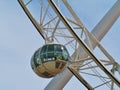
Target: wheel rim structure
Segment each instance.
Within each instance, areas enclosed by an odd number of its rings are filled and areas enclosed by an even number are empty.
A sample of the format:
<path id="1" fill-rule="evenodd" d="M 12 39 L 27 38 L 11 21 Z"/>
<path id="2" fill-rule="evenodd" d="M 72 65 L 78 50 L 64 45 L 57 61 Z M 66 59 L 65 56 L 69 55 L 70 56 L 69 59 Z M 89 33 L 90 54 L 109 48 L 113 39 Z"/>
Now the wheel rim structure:
<path id="1" fill-rule="evenodd" d="M 116 90 L 120 87 L 120 83 L 118 78 L 116 78 L 115 71 L 119 71 L 120 66 L 119 65 L 114 59 L 103 47 L 100 43 L 95 37 L 95 36 L 91 34 L 89 30 L 86 28 L 77 15 L 73 8 L 69 3 L 69 1 L 65 0 L 22 0 L 18 0 L 23 9 L 31 21 L 38 31 L 45 41 L 45 43 L 52 42 L 57 42 L 63 44 L 61 45 L 65 45 L 70 53 L 71 56 L 70 61 L 68 64 L 69 69 L 70 68 L 81 76 L 85 81 L 91 85 L 92 89 L 98 90 L 99 89 L 102 87 L 103 87 L 107 90 Z M 104 56 L 105 58 L 102 59 L 97 57 L 95 54 L 94 50 L 95 46 L 92 45 L 92 43 L 96 43 L 97 46 L 96 46 Z M 68 30 L 71 29 L 73 34 Z M 90 78 L 93 79 L 92 84 Z M 83 52 L 84 55 L 81 55 L 81 52 Z M 79 44 L 82 43 L 84 44 Z M 50 6 L 49 4 L 50 2 Z"/>

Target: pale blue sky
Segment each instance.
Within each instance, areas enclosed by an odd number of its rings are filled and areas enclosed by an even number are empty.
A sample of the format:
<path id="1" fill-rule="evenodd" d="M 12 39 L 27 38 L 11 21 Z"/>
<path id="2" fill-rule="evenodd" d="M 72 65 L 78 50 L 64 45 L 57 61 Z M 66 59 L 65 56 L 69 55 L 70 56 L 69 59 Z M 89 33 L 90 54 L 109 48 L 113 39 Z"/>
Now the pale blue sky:
<path id="1" fill-rule="evenodd" d="M 0 90 L 43 90 L 45 86 L 49 83 L 50 79 L 39 78 L 32 70 L 30 65 L 30 61 L 31 57 L 35 50 L 42 46 L 44 44 L 41 44 L 42 40 L 41 37 L 32 24 L 18 3 L 17 0 L 1 0 L 0 5 L 0 54 Z M 81 3 L 80 5 L 81 7 L 79 11 L 77 11 L 83 22 L 87 27 L 89 29 L 93 29 L 94 27 L 105 14 L 115 2 L 117 0 L 95 0 L 91 1 L 85 0 L 79 0 Z M 111 30 L 105 37 L 102 41 L 103 46 L 104 46 L 117 61 L 120 62 L 120 32 L 119 28 L 120 24 L 120 19 L 117 20 L 117 21 L 111 29 Z M 78 80 L 76 78 L 72 78 L 69 83 L 68 83 L 64 89 L 65 90 L 80 90 L 81 87 Z M 74 0 L 73 5 L 76 5 L 78 0 L 77 1 Z M 79 8 L 75 6 L 76 10 Z"/>

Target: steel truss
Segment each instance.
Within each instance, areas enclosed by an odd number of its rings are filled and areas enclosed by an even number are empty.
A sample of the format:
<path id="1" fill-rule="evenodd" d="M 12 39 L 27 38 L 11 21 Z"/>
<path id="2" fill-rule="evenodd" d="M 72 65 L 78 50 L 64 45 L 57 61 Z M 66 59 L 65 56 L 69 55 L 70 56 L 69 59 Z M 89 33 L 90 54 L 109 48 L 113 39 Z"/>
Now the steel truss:
<path id="1" fill-rule="evenodd" d="M 115 71 L 119 72 L 120 74 L 120 66 L 114 59 L 104 48 L 100 43 L 100 39 L 98 40 L 84 25 L 81 21 L 80 19 L 75 12 L 72 7 L 67 0 L 42 0 L 38 0 L 38 5 L 37 10 L 39 7 L 39 10 L 37 12 L 39 13 L 37 17 L 36 12 L 36 10 L 31 11 L 31 8 L 36 8 L 31 6 L 36 3 L 36 0 L 30 0 L 26 1 L 22 0 L 18 0 L 24 11 L 45 41 L 45 43 L 50 42 L 58 42 L 66 46 L 69 51 L 71 55 L 70 62 L 68 62 L 68 68 L 89 90 L 93 90 L 94 89 L 96 90 L 100 88 L 101 87 L 103 87 L 108 90 L 118 90 L 116 89 L 120 88 L 120 82 L 118 78 L 116 78 Z M 102 59 L 96 56 L 94 50 L 96 46 L 105 57 L 105 59 Z M 64 15 L 64 10 L 63 12 L 62 7 L 67 8 L 65 9 L 68 16 Z M 91 84 L 91 81 L 89 79 L 90 76 L 92 80 L 94 78 L 93 82 Z M 49 88 L 49 90 L 56 90 L 53 88 Z M 46 87 L 45 90 L 48 90 L 48 87 Z M 63 89 L 58 87 L 58 90 Z M 116 2 L 120 4 L 120 1 Z M 35 12 L 35 13 L 33 16 L 33 12 Z M 116 17 L 115 20 L 117 19 Z M 98 82 L 99 80 L 99 84 Z"/>

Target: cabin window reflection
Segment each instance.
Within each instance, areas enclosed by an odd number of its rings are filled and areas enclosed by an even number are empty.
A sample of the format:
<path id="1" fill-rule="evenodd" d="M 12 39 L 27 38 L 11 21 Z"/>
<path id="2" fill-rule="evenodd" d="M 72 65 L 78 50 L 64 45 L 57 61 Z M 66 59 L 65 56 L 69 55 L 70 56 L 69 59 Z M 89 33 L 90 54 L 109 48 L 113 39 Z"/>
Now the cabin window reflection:
<path id="1" fill-rule="evenodd" d="M 68 60 L 68 56 L 69 56 L 67 51 L 65 47 L 61 45 L 55 44 L 50 44 L 52 45 L 47 45 L 43 46 L 43 48 L 41 50 L 40 57 L 42 62 L 50 61 L 59 60 L 63 60 L 67 61 Z"/>
<path id="2" fill-rule="evenodd" d="M 38 66 L 40 62 L 39 63 L 40 59 L 39 55 L 39 51 L 38 49 L 35 53 L 34 58 L 34 62 L 35 66 Z"/>
<path id="3" fill-rule="evenodd" d="M 47 49 L 47 45 L 43 46 L 43 47 L 41 51 L 41 55 L 40 53 L 41 60 L 42 62 L 47 61 L 47 54 L 46 56 Z"/>
<path id="4" fill-rule="evenodd" d="M 55 45 L 55 56 L 57 60 L 62 60 L 62 49 L 60 45 Z"/>
<path id="5" fill-rule="evenodd" d="M 54 57 L 54 45 L 49 45 L 47 51 L 47 55 L 48 61 L 51 60 L 55 60 Z"/>
<path id="6" fill-rule="evenodd" d="M 67 50 L 64 46 L 63 55 L 63 59 L 67 61 L 68 61 L 69 55 Z"/>

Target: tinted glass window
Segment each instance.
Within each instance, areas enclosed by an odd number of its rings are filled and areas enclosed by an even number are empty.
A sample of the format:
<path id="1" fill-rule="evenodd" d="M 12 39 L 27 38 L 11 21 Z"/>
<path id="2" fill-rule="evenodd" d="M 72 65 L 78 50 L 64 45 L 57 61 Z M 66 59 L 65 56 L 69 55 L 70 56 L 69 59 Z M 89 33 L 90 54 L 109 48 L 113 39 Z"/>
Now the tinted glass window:
<path id="1" fill-rule="evenodd" d="M 47 52 L 54 52 L 54 45 L 48 45 Z"/>
<path id="2" fill-rule="evenodd" d="M 64 47 L 62 54 L 63 54 L 63 58 L 64 60 L 68 60 L 68 56 L 69 57 L 67 49 Z"/>
<path id="3" fill-rule="evenodd" d="M 47 45 L 43 46 L 42 50 L 41 51 L 40 58 L 41 56 L 41 61 L 43 62 L 55 60 L 63 60 L 67 61 L 68 60 L 68 56 L 69 56 L 67 51 L 65 47 L 63 45 L 55 44 L 49 44 L 51 45 Z"/>
<path id="4" fill-rule="evenodd" d="M 42 47 L 41 54 L 44 53 L 46 53 L 47 47 L 47 45 L 46 45 Z"/>
<path id="5" fill-rule="evenodd" d="M 62 46 L 58 45 L 57 49 L 59 53 L 60 52 L 61 54 L 63 47 Z"/>
<path id="6" fill-rule="evenodd" d="M 39 50 L 35 52 L 34 58 L 34 62 L 35 66 L 38 66 L 40 62 Z"/>

